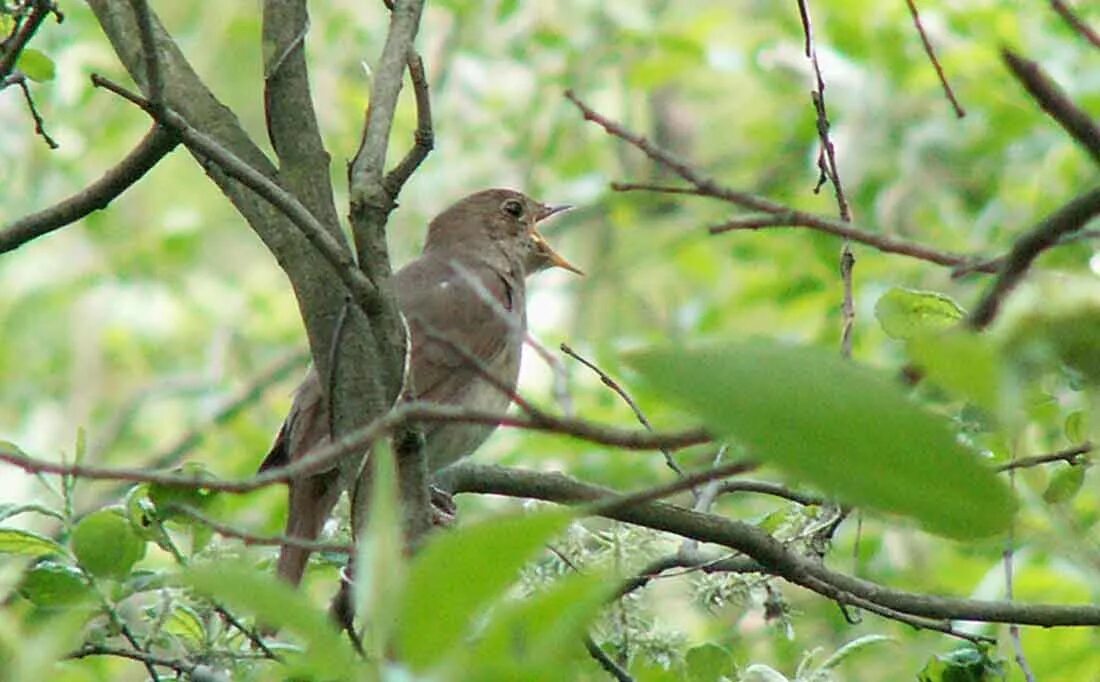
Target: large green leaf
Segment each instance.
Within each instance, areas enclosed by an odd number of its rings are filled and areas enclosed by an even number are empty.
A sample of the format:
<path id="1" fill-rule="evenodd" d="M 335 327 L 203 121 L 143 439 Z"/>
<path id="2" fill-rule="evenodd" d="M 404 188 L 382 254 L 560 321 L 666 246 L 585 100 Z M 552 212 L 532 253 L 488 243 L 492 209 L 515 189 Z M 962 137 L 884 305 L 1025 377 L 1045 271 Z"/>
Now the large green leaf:
<path id="1" fill-rule="evenodd" d="M 556 680 L 568 677 L 560 666 L 571 658 L 570 653 L 580 651 L 583 636 L 588 625 L 598 614 L 616 589 L 618 582 L 610 573 L 569 574 L 538 593 L 495 610 L 476 643 L 464 651 L 460 668 L 468 672 L 463 679 L 477 680 L 489 675 L 499 678 L 511 670 L 513 679 L 522 679 L 524 670 L 541 669 L 557 672 Z"/>
<path id="2" fill-rule="evenodd" d="M 397 629 L 399 650 L 404 661 L 416 670 L 423 670 L 442 660 L 466 637 L 475 616 L 515 581 L 519 570 L 550 538 L 565 528 L 573 514 L 561 509 L 524 515 L 492 519 L 435 537 L 420 553 L 410 567 L 408 580 L 401 604 Z"/>
<path id="3" fill-rule="evenodd" d="M 239 563 L 221 561 L 216 563 L 196 564 L 189 568 L 183 576 L 184 582 L 199 592 L 221 602 L 232 609 L 254 614 L 258 620 L 266 625 L 289 631 L 303 640 L 306 647 L 305 656 L 294 662 L 301 672 L 322 679 L 350 679 L 357 665 L 352 651 L 342 638 L 329 617 L 313 605 L 306 595 L 272 576 Z"/>
<path id="4" fill-rule="evenodd" d="M 668 347 L 636 353 L 630 359 L 650 384 L 667 398 L 698 415 L 716 434 L 736 439 L 750 446 L 754 456 L 778 465 L 850 503 L 911 516 L 931 531 L 958 538 L 983 537 L 1005 529 L 1016 506 L 1008 488 L 959 441 L 946 421 L 913 405 L 897 387 L 877 374 L 824 350 L 793 347 L 763 340 L 698 347 Z"/>

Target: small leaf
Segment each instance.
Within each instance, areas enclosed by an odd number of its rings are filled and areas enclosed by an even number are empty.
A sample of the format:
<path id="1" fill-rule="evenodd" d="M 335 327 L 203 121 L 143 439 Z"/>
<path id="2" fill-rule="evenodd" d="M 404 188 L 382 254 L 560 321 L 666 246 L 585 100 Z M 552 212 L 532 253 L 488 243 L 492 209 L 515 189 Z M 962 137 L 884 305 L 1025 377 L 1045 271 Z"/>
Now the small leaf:
<path id="1" fill-rule="evenodd" d="M 1049 482 L 1042 496 L 1044 501 L 1051 505 L 1070 501 L 1079 492 L 1083 485 L 1085 477 L 1086 466 L 1080 465 L 1072 465 L 1059 468 Z"/>
<path id="2" fill-rule="evenodd" d="M 202 647 L 207 641 L 206 628 L 199 616 L 193 609 L 185 605 L 180 604 L 175 606 L 164 622 L 163 631 L 176 637 L 189 649 L 196 650 Z"/>
<path id="3" fill-rule="evenodd" d="M 692 411 L 715 433 L 748 444 L 753 455 L 783 468 L 852 503 L 913 517 L 932 531 L 957 538 L 983 537 L 1006 529 L 1016 505 L 1005 483 L 959 442 L 948 422 L 912 404 L 900 389 L 876 373 L 820 349 L 788 347 L 770 340 L 689 348 L 667 347 L 634 354 L 631 361 L 653 388 L 673 402 Z"/>
<path id="4" fill-rule="evenodd" d="M 572 516 L 568 511 L 555 510 L 519 516 L 495 518 L 432 538 L 410 567 L 409 576 L 398 615 L 398 647 L 405 663 L 415 670 L 424 670 L 443 659 L 466 637 L 475 616 L 516 579 L 519 569 L 553 536 L 565 528 Z"/>
<path id="5" fill-rule="evenodd" d="M 686 652 L 685 659 L 688 681 L 693 682 L 714 682 L 724 676 L 729 679 L 733 679 L 735 666 L 732 654 L 725 648 L 712 643 L 708 643 L 693 647 Z"/>
<path id="6" fill-rule="evenodd" d="M 32 48 L 25 48 L 21 53 L 17 62 L 17 68 L 33 81 L 41 82 L 52 81 L 55 77 L 55 64 L 49 57 L 40 51 Z"/>
<path id="7" fill-rule="evenodd" d="M 912 290 L 896 287 L 886 292 L 875 304 L 875 315 L 886 334 L 894 339 L 911 339 L 918 335 L 940 331 L 957 325 L 964 315 L 963 310 L 952 298 L 937 292 Z"/>
<path id="8" fill-rule="evenodd" d="M 1077 410 L 1070 413 L 1066 418 L 1064 426 L 1064 432 L 1068 440 L 1072 443 L 1082 443 L 1088 440 L 1088 436 L 1089 430 L 1087 424 L 1087 418 L 1084 410 Z"/>
<path id="9" fill-rule="evenodd" d="M 62 555 L 66 553 L 63 547 L 54 540 L 31 532 L 17 529 L 0 528 L 0 553 L 14 554 L 31 557 L 37 557 L 53 555 Z"/>
<path id="10" fill-rule="evenodd" d="M 42 561 L 27 572 L 20 587 L 20 592 L 29 600 L 39 606 L 60 608 L 73 606 L 89 599 L 92 593 L 88 584 L 80 570 L 72 566 L 52 561 Z"/>
<path id="11" fill-rule="evenodd" d="M 74 529 L 69 543 L 81 567 L 96 577 L 120 579 L 128 575 L 134 564 L 145 556 L 146 542 L 134 530 L 129 521 L 119 509 L 107 508 L 92 513 L 82 519 Z"/>

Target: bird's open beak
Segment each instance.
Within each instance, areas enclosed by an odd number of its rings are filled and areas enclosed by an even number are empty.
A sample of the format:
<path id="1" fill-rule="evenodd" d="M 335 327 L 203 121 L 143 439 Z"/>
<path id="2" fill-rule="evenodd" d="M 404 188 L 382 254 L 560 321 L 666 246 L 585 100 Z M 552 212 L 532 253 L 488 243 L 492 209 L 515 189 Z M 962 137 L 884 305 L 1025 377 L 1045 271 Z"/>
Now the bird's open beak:
<path id="1" fill-rule="evenodd" d="M 552 248 L 540 232 L 533 225 L 532 230 L 532 237 L 543 254 L 552 265 L 568 270 L 582 276 L 586 273 L 569 262 Z M 535 217 L 535 223 L 540 222 L 552 216 L 572 209 L 572 205 L 563 205 L 551 206 L 541 205 Z"/>

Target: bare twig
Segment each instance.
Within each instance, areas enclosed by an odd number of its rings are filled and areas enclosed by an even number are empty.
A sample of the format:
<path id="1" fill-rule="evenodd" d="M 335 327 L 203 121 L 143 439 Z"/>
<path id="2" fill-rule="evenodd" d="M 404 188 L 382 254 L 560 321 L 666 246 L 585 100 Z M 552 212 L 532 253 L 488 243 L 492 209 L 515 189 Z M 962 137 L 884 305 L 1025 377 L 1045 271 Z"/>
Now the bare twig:
<path id="1" fill-rule="evenodd" d="M 579 354 L 564 342 L 559 345 L 561 351 L 573 358 L 591 370 L 600 378 L 601 382 L 620 397 L 632 411 L 638 421 L 649 431 L 654 431 L 653 426 L 637 404 L 624 388 L 599 367 Z M 661 449 L 667 466 L 679 476 L 683 478 L 684 472 L 668 449 Z M 699 493 L 695 492 L 696 498 Z"/>
<path id="2" fill-rule="evenodd" d="M 410 49 L 407 58 L 407 67 L 415 98 L 417 115 L 417 125 L 414 134 L 414 143 L 405 156 L 385 177 L 383 181 L 387 191 L 391 196 L 396 197 L 406 182 L 434 148 L 434 137 L 430 104 L 429 88 L 422 59 L 416 52 Z"/>
<path id="3" fill-rule="evenodd" d="M 1062 89 L 1046 74 L 1038 63 L 1025 58 L 1005 47 L 1002 51 L 1002 59 L 1014 75 L 1047 114 L 1051 116 L 1092 158 L 1095 162 L 1100 163 L 1100 127 L 1092 117 L 1072 102 Z"/>
<path id="4" fill-rule="evenodd" d="M 727 494 L 744 492 L 768 495 L 782 498 L 806 506 L 820 506 L 827 502 L 826 498 L 820 496 L 793 490 L 784 486 L 775 483 L 764 481 L 740 480 L 722 482 L 719 487 L 719 494 Z"/>
<path id="5" fill-rule="evenodd" d="M 614 188 L 621 191 L 642 190 L 712 197 L 751 210 L 775 215 L 782 218 L 777 224 L 808 228 L 866 244 L 884 252 L 894 253 L 949 267 L 962 267 L 972 265 L 977 259 L 936 249 L 854 228 L 845 222 L 793 209 L 758 195 L 722 186 L 670 153 L 657 147 L 644 138 L 628 131 L 619 124 L 594 111 L 571 91 L 566 91 L 565 96 L 577 106 L 586 120 L 594 122 L 611 135 L 619 138 L 636 147 L 652 159 L 668 168 L 692 185 L 691 189 L 638 183 L 615 183 Z M 710 228 L 711 235 L 738 228 L 718 226 Z M 996 272 L 996 267 L 988 265 L 975 270 L 983 272 Z"/>
<path id="6" fill-rule="evenodd" d="M 1051 0 L 1051 5 L 1056 12 L 1077 32 L 1095 47 L 1100 48 L 1100 35 L 1075 14 L 1063 0 Z"/>
<path id="7" fill-rule="evenodd" d="M 197 476 L 151 471 L 140 468 L 110 468 L 49 462 L 31 457 L 8 445 L 0 444 L 0 459 L 31 473 L 49 473 L 98 480 L 117 480 L 199 488 L 232 493 L 243 493 L 328 470 L 341 458 L 351 453 L 362 452 L 366 446 L 407 420 L 440 421 L 486 424 L 571 435 L 593 442 L 630 450 L 651 450 L 663 447 L 674 449 L 711 442 L 711 436 L 701 429 L 665 433 L 620 429 L 575 419 L 557 417 L 543 413 L 530 417 L 516 417 L 511 415 L 437 404 L 410 402 L 398 406 L 382 417 L 365 426 L 345 434 L 335 441 L 314 449 L 295 462 L 271 469 L 247 479 L 232 481 L 213 480 Z"/>
<path id="8" fill-rule="evenodd" d="M 6 80 L 19 86 L 24 96 L 24 98 L 35 125 L 35 133 L 41 137 L 46 142 L 50 149 L 57 149 L 59 146 L 55 140 L 51 137 L 45 129 L 45 121 L 38 110 L 25 77 L 20 74 L 16 77 L 10 77 Z"/>
<path id="9" fill-rule="evenodd" d="M 965 118 L 966 112 L 958 101 L 954 92 L 946 78 L 945 74 L 923 25 L 918 9 L 914 0 L 906 0 L 909 10 L 925 51 L 934 68 L 945 94 L 958 118 Z"/>
<path id="10" fill-rule="evenodd" d="M 1100 214 L 1100 187 L 1076 197 L 1045 218 L 1030 231 L 1017 240 L 1004 261 L 998 276 L 969 315 L 967 322 L 974 329 L 983 329 L 993 322 L 1004 300 L 1022 279 L 1033 262 L 1042 252 L 1058 243 L 1060 239 L 1080 229 L 1091 220 Z"/>
<path id="11" fill-rule="evenodd" d="M 159 666 L 171 669 L 181 674 L 189 675 L 195 672 L 198 665 L 182 658 L 169 658 L 155 655 L 137 648 L 129 649 L 98 644 L 87 643 L 79 649 L 67 655 L 66 658 L 73 659 L 78 659 L 96 656 L 110 656 L 131 659 L 145 664 L 148 670 L 150 666 Z M 153 669 L 154 680 L 158 679 L 155 669 Z"/>
<path id="12" fill-rule="evenodd" d="M 312 552 L 328 552 L 342 554 L 351 554 L 354 548 L 352 544 L 315 541 L 281 535 L 261 535 L 240 529 L 212 518 L 195 509 L 182 505 L 171 505 L 170 511 L 180 513 L 210 528 L 221 535 L 241 540 L 245 545 L 254 546 L 292 546 L 306 549 Z"/>
<path id="13" fill-rule="evenodd" d="M 1092 451 L 1093 447 L 1092 443 L 1087 442 L 1055 452 L 1041 455 L 1025 457 L 1013 460 L 997 467 L 995 471 L 1000 472 L 1012 471 L 1016 469 L 1029 468 L 1055 462 L 1064 462 L 1075 466 L 1081 464 L 1086 454 Z"/>
<path id="14" fill-rule="evenodd" d="M 799 13 L 805 37 L 804 46 L 805 55 L 809 59 L 814 76 L 814 88 L 811 95 L 816 114 L 817 131 L 821 146 L 818 157 L 819 177 L 817 185 L 814 189 L 816 194 L 827 180 L 832 184 L 840 220 L 847 225 L 852 222 L 851 210 L 844 191 L 836 159 L 835 148 L 829 133 L 831 125 L 829 119 L 825 96 L 826 86 L 817 56 L 808 4 L 808 0 L 798 0 Z M 855 320 L 855 311 L 853 285 L 853 273 L 855 258 L 849 241 L 845 240 L 841 248 L 839 270 L 842 282 L 841 331 L 841 352 L 843 357 L 850 358 L 852 349 L 852 336 Z"/>

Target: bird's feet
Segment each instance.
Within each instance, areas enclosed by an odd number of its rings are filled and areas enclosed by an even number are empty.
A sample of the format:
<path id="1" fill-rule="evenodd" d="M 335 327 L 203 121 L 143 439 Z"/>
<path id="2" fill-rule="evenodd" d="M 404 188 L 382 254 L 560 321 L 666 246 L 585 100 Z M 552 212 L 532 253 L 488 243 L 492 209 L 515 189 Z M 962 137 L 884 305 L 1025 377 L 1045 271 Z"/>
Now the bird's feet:
<path id="1" fill-rule="evenodd" d="M 457 518 L 457 507 L 452 495 L 448 492 L 434 485 L 430 486 L 430 494 L 432 510 L 432 518 L 433 526 L 446 528 L 455 525 Z"/>

